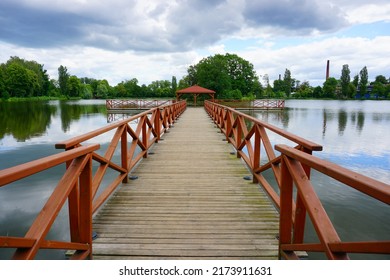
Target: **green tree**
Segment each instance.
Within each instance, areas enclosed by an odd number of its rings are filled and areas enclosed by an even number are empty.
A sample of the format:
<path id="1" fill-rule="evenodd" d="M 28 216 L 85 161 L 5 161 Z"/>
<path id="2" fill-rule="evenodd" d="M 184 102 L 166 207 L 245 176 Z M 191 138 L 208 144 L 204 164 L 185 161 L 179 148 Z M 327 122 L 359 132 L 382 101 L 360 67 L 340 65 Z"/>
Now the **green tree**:
<path id="1" fill-rule="evenodd" d="M 68 72 L 67 68 L 61 65 L 58 69 L 58 80 L 60 93 L 64 96 L 68 96 L 68 83 L 70 75 Z"/>
<path id="2" fill-rule="evenodd" d="M 355 75 L 353 81 L 352 82 L 356 89 L 359 85 L 359 75 Z"/>
<path id="3" fill-rule="evenodd" d="M 110 86 L 107 80 L 100 80 L 97 87 L 97 96 L 95 97 L 102 99 L 106 99 L 109 94 L 110 90 Z"/>
<path id="4" fill-rule="evenodd" d="M 323 90 L 321 86 L 318 86 L 314 88 L 313 91 L 313 97 L 316 98 L 321 98 L 323 95 Z"/>
<path id="5" fill-rule="evenodd" d="M 196 84 L 216 91 L 218 98 L 227 98 L 232 90 L 238 90 L 245 96 L 259 89 L 258 79 L 251 63 L 236 55 L 228 53 L 224 55 L 219 54 L 202 59 L 198 64 L 191 66 L 187 69 L 188 74 L 179 85 L 179 87 L 186 84 L 192 85 Z"/>
<path id="6" fill-rule="evenodd" d="M 375 82 L 378 82 L 384 85 L 388 84 L 389 83 L 385 76 L 381 75 L 379 75 L 375 78 Z"/>
<path id="7" fill-rule="evenodd" d="M 35 61 L 29 61 L 20 58 L 16 56 L 11 56 L 9 60 L 7 61 L 6 65 L 8 66 L 12 64 L 16 64 L 23 68 L 27 70 L 31 85 L 28 96 L 41 96 L 48 95 L 49 87 L 50 84 L 49 77 L 46 70 L 43 69 L 43 65 L 40 64 Z"/>
<path id="8" fill-rule="evenodd" d="M 386 86 L 382 83 L 378 81 L 375 81 L 373 85 L 372 91 L 371 93 L 372 95 L 377 97 L 381 97 L 385 96 L 386 90 Z"/>
<path id="9" fill-rule="evenodd" d="M 175 96 L 177 88 L 177 80 L 175 76 L 172 76 L 172 80 L 171 84 L 172 90 L 172 95 Z"/>
<path id="10" fill-rule="evenodd" d="M 341 96 L 338 97 L 340 98 L 346 98 L 350 97 L 349 91 L 350 77 L 350 72 L 348 64 L 344 64 L 346 65 L 343 65 L 340 79 L 341 83 Z"/>
<path id="11" fill-rule="evenodd" d="M 368 73 L 366 65 L 365 68 L 364 66 L 360 72 L 359 90 L 360 94 L 362 95 L 366 94 L 367 90 L 368 78 Z"/>
<path id="12" fill-rule="evenodd" d="M 70 97 L 80 97 L 82 93 L 82 85 L 79 79 L 75 76 L 70 76 L 67 83 L 67 90 Z"/>
<path id="13" fill-rule="evenodd" d="M 33 84 L 34 80 L 33 73 L 24 67 L 16 63 L 12 63 L 7 65 L 5 76 L 6 76 L 5 81 L 6 90 L 11 97 L 27 97 L 32 96 L 33 89 L 34 85 Z"/>
<path id="14" fill-rule="evenodd" d="M 331 77 L 325 81 L 323 85 L 323 89 L 324 97 L 329 98 L 334 98 L 337 87 L 338 82 L 335 78 Z"/>
<path id="15" fill-rule="evenodd" d="M 284 75 L 284 80 L 283 78 L 284 86 L 284 92 L 286 93 L 287 97 L 290 97 L 291 93 L 291 90 L 293 86 L 293 80 L 291 76 L 291 71 L 287 69 L 286 68 Z"/>
<path id="16" fill-rule="evenodd" d="M 283 80 L 277 79 L 279 80 L 274 80 L 273 85 L 273 91 L 276 92 L 285 92 L 285 82 Z"/>

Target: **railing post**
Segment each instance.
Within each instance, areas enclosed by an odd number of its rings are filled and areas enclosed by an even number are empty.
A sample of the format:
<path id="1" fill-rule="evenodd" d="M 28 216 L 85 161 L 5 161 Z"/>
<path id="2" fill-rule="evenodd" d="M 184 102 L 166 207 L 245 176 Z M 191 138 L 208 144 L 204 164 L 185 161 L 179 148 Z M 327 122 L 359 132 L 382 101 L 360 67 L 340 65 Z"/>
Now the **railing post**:
<path id="1" fill-rule="evenodd" d="M 80 228 L 79 232 L 80 238 L 81 243 L 89 244 L 89 250 L 87 255 L 89 259 L 92 259 L 92 200 L 93 202 L 92 193 L 92 156 L 90 153 L 89 159 L 82 172 L 80 176 L 80 210 L 79 214 Z"/>
<path id="2" fill-rule="evenodd" d="M 127 170 L 127 172 L 129 171 L 128 168 L 128 152 L 127 133 L 127 129 L 125 128 L 121 136 L 121 164 L 123 168 Z M 122 182 L 124 183 L 128 183 L 129 180 L 127 175 L 123 180 Z M 127 126 L 127 124 L 124 125 Z"/>
<path id="3" fill-rule="evenodd" d="M 254 151 L 253 166 L 253 170 L 256 170 L 259 166 L 260 168 L 260 161 L 261 143 L 261 135 L 257 126 L 256 125 L 254 136 L 255 137 L 254 144 Z M 258 180 L 256 176 L 253 176 L 253 183 L 258 183 Z"/>
<path id="4" fill-rule="evenodd" d="M 157 144 L 160 139 L 161 135 L 161 119 L 160 121 L 161 115 L 160 108 L 156 108 L 155 112 L 154 127 L 155 131 L 157 135 L 157 139 L 156 142 Z"/>
<path id="5" fill-rule="evenodd" d="M 293 197 L 293 182 L 292 177 L 285 162 L 286 158 L 282 155 L 281 166 L 281 174 L 280 197 L 280 212 L 279 235 L 279 258 L 281 258 L 282 251 L 280 246 L 283 244 L 291 244 L 292 221 Z"/>
<path id="6" fill-rule="evenodd" d="M 145 119 L 148 117 L 146 116 L 142 117 L 144 118 L 142 125 L 142 142 L 144 145 L 146 149 L 145 153 L 144 154 L 143 158 L 147 158 L 148 152 L 147 153 L 148 145 L 147 128 L 147 123 Z"/>
<path id="7" fill-rule="evenodd" d="M 299 192 L 297 193 L 296 202 L 296 206 L 294 222 L 294 233 L 293 235 L 294 243 L 303 243 L 304 239 L 305 226 L 306 220 L 306 206 L 305 208 L 301 195 L 303 195 Z M 302 164 L 302 166 L 309 180 L 310 180 L 310 176 L 311 170 L 309 166 Z M 312 151 L 308 149 L 304 148 L 301 150 L 311 155 Z"/>
<path id="8" fill-rule="evenodd" d="M 241 121 L 240 120 L 241 116 L 237 116 L 236 122 L 237 120 L 236 137 L 236 144 L 237 154 L 237 158 L 241 158 L 241 156 L 239 152 L 238 147 L 240 147 L 243 139 L 242 140 L 243 129 L 241 125 Z"/>

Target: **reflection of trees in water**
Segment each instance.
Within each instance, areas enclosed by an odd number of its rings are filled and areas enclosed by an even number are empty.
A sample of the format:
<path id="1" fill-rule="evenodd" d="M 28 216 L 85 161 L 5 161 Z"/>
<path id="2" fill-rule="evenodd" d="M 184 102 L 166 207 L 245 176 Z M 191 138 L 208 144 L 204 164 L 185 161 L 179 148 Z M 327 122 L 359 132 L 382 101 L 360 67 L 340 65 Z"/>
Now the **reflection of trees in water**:
<path id="1" fill-rule="evenodd" d="M 288 108 L 283 109 L 285 110 L 271 110 L 253 111 L 250 115 L 255 117 L 258 119 L 271 124 L 277 124 L 281 123 L 282 124 L 284 129 L 288 129 L 290 117 Z M 247 113 L 248 115 L 248 112 L 244 112 Z"/>
<path id="2" fill-rule="evenodd" d="M 356 125 L 356 128 L 359 133 L 363 130 L 363 129 L 365 118 L 364 112 L 360 111 L 356 112 L 352 112 L 351 115 L 351 120 L 354 125 Z"/>
<path id="3" fill-rule="evenodd" d="M 348 113 L 343 109 L 340 109 L 338 113 L 338 129 L 339 135 L 343 135 L 347 124 Z"/>
<path id="4" fill-rule="evenodd" d="M 78 120 L 83 116 L 85 116 L 91 114 L 99 114 L 106 115 L 106 109 L 105 105 L 97 104 L 81 104 L 83 105 L 72 103 L 67 103 L 65 100 L 64 102 L 60 102 L 61 116 L 62 130 L 66 133 L 69 129 L 71 124 L 73 120 Z"/>
<path id="5" fill-rule="evenodd" d="M 0 102 L 0 138 L 2 138 L 8 134 L 13 136 L 18 141 L 25 141 L 35 136 L 39 136 L 45 133 L 51 122 L 51 117 L 57 113 L 57 107 L 50 105 L 46 102 Z"/>
<path id="6" fill-rule="evenodd" d="M 0 139 L 7 135 L 11 135 L 18 141 L 22 142 L 34 137 L 44 135 L 51 123 L 52 118 L 58 114 L 58 108 L 61 109 L 60 113 L 62 126 L 62 130 L 65 132 L 69 130 L 72 121 L 78 120 L 83 116 L 87 116 L 91 114 L 99 114 L 106 115 L 106 110 L 105 105 L 99 104 L 80 104 L 61 102 L 57 105 L 46 101 L 29 101 L 25 102 L 0 102 Z"/>
<path id="7" fill-rule="evenodd" d="M 338 128 L 338 133 L 341 137 L 343 135 L 345 130 L 347 126 L 349 114 L 350 116 L 351 122 L 354 126 L 355 124 L 356 130 L 360 133 L 361 133 L 363 129 L 365 121 L 365 113 L 362 111 L 356 111 L 348 113 L 345 109 L 340 109 L 337 114 Z M 324 137 L 326 133 L 328 127 L 330 123 L 334 120 L 335 114 L 333 110 L 331 110 L 323 109 L 323 125 L 322 136 Z"/>

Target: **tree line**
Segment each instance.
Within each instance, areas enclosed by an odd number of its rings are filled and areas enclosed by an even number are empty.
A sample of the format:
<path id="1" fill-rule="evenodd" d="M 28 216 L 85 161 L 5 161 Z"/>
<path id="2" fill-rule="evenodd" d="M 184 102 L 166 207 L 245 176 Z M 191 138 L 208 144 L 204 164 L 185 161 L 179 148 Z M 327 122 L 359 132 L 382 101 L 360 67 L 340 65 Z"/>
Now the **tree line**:
<path id="1" fill-rule="evenodd" d="M 349 65 L 343 65 L 339 79 L 331 77 L 324 81 L 323 86 L 312 87 L 306 80 L 302 82 L 293 78 L 290 70 L 286 68 L 283 78 L 281 76 L 271 84 L 267 74 L 263 75 L 261 81 L 252 64 L 248 61 L 234 54 L 219 54 L 205 58 L 196 64 L 188 67 L 186 75 L 178 81 L 174 75 L 171 80 L 162 80 L 154 81 L 147 85 L 140 85 L 136 78 L 129 79 L 112 86 L 105 79 L 101 80 L 87 77 L 78 77 L 70 73 L 66 66 L 60 65 L 58 69 L 58 79 L 51 79 L 43 65 L 35 61 L 30 61 L 14 56 L 4 63 L 0 64 L 0 95 L 1 99 L 39 97 L 44 96 L 55 98 L 80 98 L 87 99 L 96 98 L 100 99 L 113 98 L 175 98 L 175 91 L 195 84 L 217 91 L 217 99 L 243 99 L 266 98 L 318 98 L 341 99 L 370 98 L 390 98 L 390 79 L 382 75 L 377 76 L 373 82 L 368 82 L 368 71 L 366 66 L 351 80 Z"/>

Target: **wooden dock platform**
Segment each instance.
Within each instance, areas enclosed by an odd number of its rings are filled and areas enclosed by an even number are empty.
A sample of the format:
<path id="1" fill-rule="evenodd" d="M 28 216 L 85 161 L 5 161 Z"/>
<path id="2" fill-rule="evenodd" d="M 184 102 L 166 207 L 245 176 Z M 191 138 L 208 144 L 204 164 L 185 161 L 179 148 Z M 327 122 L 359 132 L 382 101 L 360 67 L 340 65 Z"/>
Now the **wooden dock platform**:
<path id="1" fill-rule="evenodd" d="M 94 218 L 93 229 L 99 236 L 93 243 L 93 259 L 278 259 L 278 248 L 279 218 L 278 213 L 266 195 L 257 184 L 253 184 L 251 180 L 244 180 L 244 176 L 251 176 L 242 161 L 232 154 L 232 146 L 225 141 L 203 108 L 188 108 L 169 132 L 164 135 L 162 140 L 154 146 L 151 152 L 131 174 L 139 178 L 123 185 L 99 211 Z"/>

